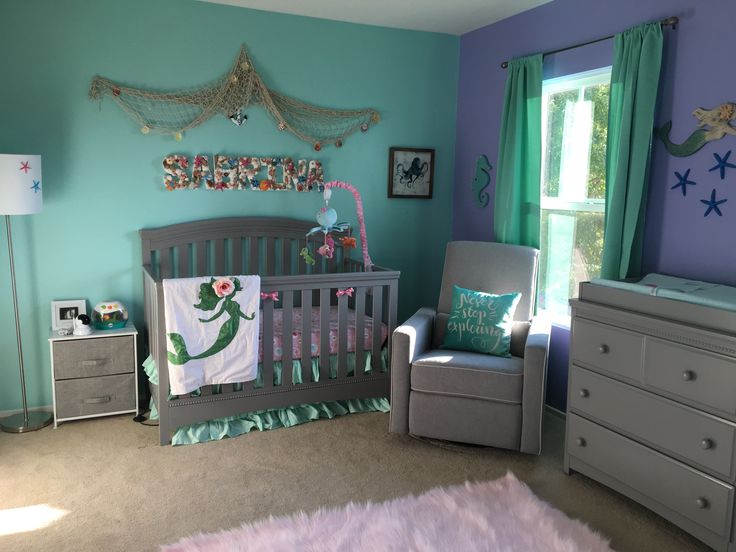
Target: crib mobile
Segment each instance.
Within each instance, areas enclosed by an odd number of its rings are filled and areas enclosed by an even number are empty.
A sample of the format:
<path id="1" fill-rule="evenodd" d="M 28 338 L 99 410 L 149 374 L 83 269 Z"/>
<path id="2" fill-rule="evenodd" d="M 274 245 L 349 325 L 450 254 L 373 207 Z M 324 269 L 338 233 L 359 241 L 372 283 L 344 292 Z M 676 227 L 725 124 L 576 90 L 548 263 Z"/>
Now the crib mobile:
<path id="1" fill-rule="evenodd" d="M 332 192 L 331 188 L 341 188 L 351 192 L 355 200 L 364 265 L 367 272 L 373 264 L 368 252 L 367 237 L 366 232 L 362 199 L 357 189 L 353 186 L 347 183 L 339 181 L 332 181 L 325 184 L 323 194 L 324 206 L 320 208 L 315 217 L 319 225 L 311 229 L 306 235 L 308 237 L 319 234 L 323 234 L 323 245 L 317 248 L 316 253 L 328 259 L 333 259 L 335 243 L 332 233 L 347 233 L 347 235 L 339 238 L 343 246 L 347 248 L 357 248 L 356 240 L 351 234 L 351 226 L 345 222 L 337 222 L 338 216 L 334 208 L 328 207 Z M 300 253 L 306 263 L 313 266 L 316 262 L 308 246 L 302 249 Z"/>

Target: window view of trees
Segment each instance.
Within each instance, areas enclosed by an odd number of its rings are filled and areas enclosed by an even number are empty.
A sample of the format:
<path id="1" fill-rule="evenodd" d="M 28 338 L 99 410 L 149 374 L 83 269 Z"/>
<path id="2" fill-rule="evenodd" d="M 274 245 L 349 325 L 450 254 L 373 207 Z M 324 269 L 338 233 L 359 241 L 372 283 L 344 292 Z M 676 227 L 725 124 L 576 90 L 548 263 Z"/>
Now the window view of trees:
<path id="1" fill-rule="evenodd" d="M 592 84 L 570 79 L 569 87 L 546 95 L 543 99 L 546 103 L 546 134 L 542 143 L 545 148 L 545 163 L 542 169 L 542 203 L 540 273 L 540 307 L 545 309 L 567 314 L 567 299 L 577 296 L 578 282 L 596 277 L 600 274 L 603 237 L 604 213 L 601 204 L 605 197 L 605 163 L 607 132 L 609 91 L 608 78 L 602 84 L 600 77 L 597 83 Z M 579 101 L 592 102 L 592 123 L 589 156 L 589 167 L 586 183 L 585 202 L 572 205 L 557 203 L 546 208 L 544 198 L 559 198 L 566 111 Z M 586 209 L 587 202 L 599 204 Z"/>

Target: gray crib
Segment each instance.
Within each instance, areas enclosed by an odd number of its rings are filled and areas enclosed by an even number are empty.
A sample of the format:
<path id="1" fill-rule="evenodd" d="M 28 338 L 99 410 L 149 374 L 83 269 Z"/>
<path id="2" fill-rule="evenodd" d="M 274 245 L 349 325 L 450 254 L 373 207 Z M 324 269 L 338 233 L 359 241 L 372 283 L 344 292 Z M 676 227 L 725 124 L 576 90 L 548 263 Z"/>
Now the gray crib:
<path id="1" fill-rule="evenodd" d="M 390 373 L 381 369 L 382 323 L 386 325 L 389 337 L 396 326 L 399 272 L 375 266 L 366 270 L 362 262 L 352 258 L 338 241 L 332 260 L 314 254 L 315 246 L 305 236 L 315 222 L 282 218 L 236 217 L 189 222 L 140 231 L 144 280 L 145 333 L 149 350 L 158 367 L 159 385 L 152 390 L 159 413 L 160 444 L 170 444 L 173 431 L 179 427 L 216 418 L 258 410 L 325 401 L 389 396 Z M 278 292 L 279 301 L 262 300 L 263 350 L 261 370 L 263 386 L 257 389 L 252 383 L 219 385 L 215 394 L 212 386 L 205 386 L 198 392 L 170 399 L 162 280 L 166 278 L 239 274 L 260 274 L 262 293 Z M 301 358 L 310 362 L 302 362 L 302 383 L 296 384 L 284 374 L 279 385 L 274 385 L 273 337 L 275 309 L 282 309 L 283 367 L 292 365 L 293 330 L 302 331 Z M 292 309 L 319 310 L 319 382 L 311 377 L 311 358 L 312 316 L 302 315 L 301 328 L 292 328 Z M 330 374 L 330 315 L 337 311 L 337 371 Z M 355 317 L 355 371 L 348 371 L 348 317 Z M 309 266 L 298 253 L 308 244 L 317 263 Z M 373 324 L 371 342 L 364 346 L 362 337 L 367 324 Z M 371 357 L 369 370 L 357 369 L 365 364 L 368 351 Z M 353 287 L 352 296 L 335 292 Z M 390 337 L 385 346 L 390 347 Z"/>

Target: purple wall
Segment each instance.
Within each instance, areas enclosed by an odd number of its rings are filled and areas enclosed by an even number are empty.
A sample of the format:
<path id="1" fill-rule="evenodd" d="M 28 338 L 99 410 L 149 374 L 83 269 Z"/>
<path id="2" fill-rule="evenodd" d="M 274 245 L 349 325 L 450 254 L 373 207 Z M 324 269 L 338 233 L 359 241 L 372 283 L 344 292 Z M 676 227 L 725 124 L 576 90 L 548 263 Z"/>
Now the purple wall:
<path id="1" fill-rule="evenodd" d="M 470 186 L 477 156 L 485 153 L 495 168 L 506 74 L 499 63 L 511 58 L 555 49 L 613 34 L 640 23 L 675 15 L 681 18 L 677 30 L 665 29 L 665 48 L 660 87 L 660 99 L 657 125 L 673 120 L 672 140 L 681 143 L 696 127 L 692 111 L 698 107 L 710 109 L 724 102 L 736 102 L 736 72 L 733 68 L 733 53 L 736 49 L 736 35 L 733 30 L 733 0 L 713 0 L 706 2 L 695 0 L 620 0 L 613 2 L 582 0 L 556 0 L 548 4 L 470 33 L 461 37 L 453 217 L 453 239 L 492 239 L 492 204 L 482 210 L 474 204 Z M 730 169 L 723 181 L 716 172 L 707 171 L 715 164 L 713 153 L 724 154 L 730 149 L 736 150 L 736 137 L 729 136 L 710 143 L 691 157 L 677 158 L 670 155 L 658 140 L 654 143 L 645 242 L 645 270 L 736 285 L 736 250 L 733 237 L 736 232 L 736 169 Z M 545 57 L 545 78 L 567 74 L 612 64 L 612 45 L 609 41 Z M 568 332 L 558 328 L 553 333 L 547 402 L 560 409 L 564 408 L 567 373 Z M 719 198 L 729 199 L 722 207 L 723 215 L 703 217 L 705 206 L 698 200 L 708 198 L 714 187 Z M 669 189 L 677 182 L 674 171 L 682 173 L 691 168 L 690 179 L 697 182 L 684 198 L 679 190 Z M 496 176 L 494 170 L 489 191 L 493 197 Z M 736 162 L 736 151 L 730 161 Z"/>

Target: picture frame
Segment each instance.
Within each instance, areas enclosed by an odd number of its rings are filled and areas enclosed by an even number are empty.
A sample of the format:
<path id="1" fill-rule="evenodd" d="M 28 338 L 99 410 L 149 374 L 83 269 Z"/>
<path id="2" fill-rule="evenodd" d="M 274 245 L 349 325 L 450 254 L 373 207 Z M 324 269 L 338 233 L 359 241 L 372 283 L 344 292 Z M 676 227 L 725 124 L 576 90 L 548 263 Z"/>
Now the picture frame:
<path id="1" fill-rule="evenodd" d="M 404 147 L 393 147 L 389 149 L 388 198 L 432 199 L 433 191 L 434 159 L 435 149 Z"/>
<path id="2" fill-rule="evenodd" d="M 81 314 L 87 314 L 86 305 L 86 299 L 75 300 L 51 301 L 51 310 L 52 330 L 67 329 L 73 328 L 73 321 L 75 317 Z"/>

